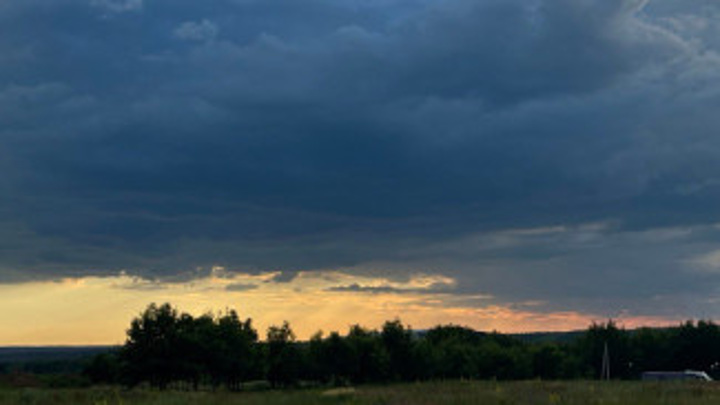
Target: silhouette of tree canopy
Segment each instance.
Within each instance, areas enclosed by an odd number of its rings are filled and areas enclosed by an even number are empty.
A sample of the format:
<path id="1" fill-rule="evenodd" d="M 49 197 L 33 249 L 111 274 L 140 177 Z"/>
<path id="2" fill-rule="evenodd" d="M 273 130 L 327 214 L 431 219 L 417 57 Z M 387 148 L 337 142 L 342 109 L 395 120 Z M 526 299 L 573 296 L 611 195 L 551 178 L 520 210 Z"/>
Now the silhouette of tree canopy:
<path id="1" fill-rule="evenodd" d="M 634 365 L 631 358 L 630 335 L 627 331 L 618 327 L 614 321 L 610 320 L 605 324 L 593 323 L 582 337 L 577 342 L 576 349 L 582 360 L 583 366 L 582 376 L 589 378 L 599 378 L 600 374 L 603 355 L 606 343 L 610 351 L 610 366 L 611 374 L 617 377 L 624 378 L 629 378 L 632 374 Z"/>
<path id="2" fill-rule="evenodd" d="M 84 374 L 95 383 L 120 383 L 130 386 L 145 383 L 160 389 L 173 388 L 192 389 L 225 387 L 230 390 L 241 390 L 244 382 L 262 380 L 278 388 L 310 383 L 338 385 L 459 378 L 488 379 L 549 379 L 598 378 L 600 371 L 604 346 L 609 347 L 611 374 L 614 379 L 637 379 L 642 371 L 701 369 L 717 377 L 720 366 L 720 328 L 711 321 L 687 322 L 673 328 L 625 330 L 610 319 L 605 323 L 594 323 L 574 340 L 534 342 L 524 337 L 480 332 L 457 325 L 440 325 L 425 331 L 415 332 L 398 319 L 385 322 L 379 331 L 352 325 L 344 336 L 337 332 L 317 333 L 307 342 L 298 342 L 288 322 L 268 328 L 264 341 L 260 341 L 250 319 L 242 320 L 234 310 L 194 317 L 180 312 L 169 304 L 150 304 L 130 325 L 124 346 L 116 353 L 102 353 L 88 363 Z"/>
<path id="3" fill-rule="evenodd" d="M 393 380 L 407 380 L 411 379 L 416 375 L 415 371 L 413 353 L 413 341 L 412 330 L 408 327 L 404 326 L 400 320 L 397 319 L 392 321 L 387 321 L 383 326 L 380 335 L 383 345 L 389 356 L 388 370 L 389 378 Z"/>
<path id="4" fill-rule="evenodd" d="M 169 304 L 158 305 L 152 304 L 138 317 L 133 320 L 127 334 L 127 340 L 120 353 L 120 360 L 123 366 L 122 381 L 128 385 L 133 386 L 146 381 L 152 386 L 164 389 L 172 382 L 183 382 L 197 389 L 200 383 L 206 382 L 215 387 L 223 383 L 228 389 L 238 389 L 241 382 L 260 375 L 256 368 L 260 366 L 257 353 L 257 333 L 253 328 L 250 318 L 242 322 L 234 310 L 229 310 L 218 316 L 206 314 L 196 318 L 188 314 L 181 314 Z"/>
<path id="5" fill-rule="evenodd" d="M 296 383 L 299 377 L 301 364 L 301 360 L 299 348 L 295 343 L 295 335 L 286 320 L 281 326 L 272 326 L 268 328 L 267 335 L 266 346 L 267 378 L 272 387 L 290 386 Z"/>

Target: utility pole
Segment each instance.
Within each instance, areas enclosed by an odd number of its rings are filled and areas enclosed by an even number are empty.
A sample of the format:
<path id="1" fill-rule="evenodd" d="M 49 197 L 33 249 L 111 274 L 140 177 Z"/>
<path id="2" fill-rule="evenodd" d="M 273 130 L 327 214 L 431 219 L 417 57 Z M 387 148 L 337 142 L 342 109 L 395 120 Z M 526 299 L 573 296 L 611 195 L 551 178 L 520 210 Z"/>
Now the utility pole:
<path id="1" fill-rule="evenodd" d="M 601 378 L 599 379 L 609 381 L 610 379 L 610 363 L 609 352 L 607 342 L 605 342 L 602 363 L 601 374 Z"/>

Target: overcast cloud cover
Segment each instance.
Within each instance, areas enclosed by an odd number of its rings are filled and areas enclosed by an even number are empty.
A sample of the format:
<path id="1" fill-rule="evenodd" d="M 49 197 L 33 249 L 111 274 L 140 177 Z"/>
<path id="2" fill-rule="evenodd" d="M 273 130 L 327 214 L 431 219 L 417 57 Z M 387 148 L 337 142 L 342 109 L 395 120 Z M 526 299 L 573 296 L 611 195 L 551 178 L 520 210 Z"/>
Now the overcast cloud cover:
<path id="1" fill-rule="evenodd" d="M 0 281 L 5 283 L 72 276 L 128 274 L 151 278 L 174 277 L 217 264 L 238 272 L 285 271 L 278 281 L 291 282 L 296 271 L 333 269 L 400 280 L 417 273 L 451 276 L 456 294 L 490 294 L 501 302 L 546 301 L 546 308 L 666 316 L 719 316 L 720 224 L 720 4 L 711 0 L 56 0 L 0 0 Z M 351 293 L 368 289 L 357 284 L 334 289 Z"/>

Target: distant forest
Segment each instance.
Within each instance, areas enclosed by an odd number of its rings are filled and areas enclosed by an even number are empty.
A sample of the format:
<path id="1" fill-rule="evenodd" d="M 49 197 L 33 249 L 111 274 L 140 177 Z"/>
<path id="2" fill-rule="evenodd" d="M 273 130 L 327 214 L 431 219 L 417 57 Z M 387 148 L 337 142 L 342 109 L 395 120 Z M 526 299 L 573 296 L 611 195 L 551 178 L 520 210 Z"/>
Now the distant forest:
<path id="1" fill-rule="evenodd" d="M 345 335 L 335 332 L 325 335 L 319 332 L 308 341 L 297 341 L 289 323 L 270 327 L 261 341 L 250 319 L 241 320 L 235 311 L 229 310 L 219 315 L 207 314 L 197 317 L 179 311 L 169 304 L 150 305 L 128 328 L 126 344 L 114 351 L 96 355 L 83 371 L 93 383 L 122 384 L 131 387 L 144 384 L 161 389 L 172 388 L 192 390 L 205 387 L 239 390 L 248 382 L 264 381 L 272 387 L 290 387 L 309 384 L 338 385 L 446 379 L 598 379 L 605 343 L 610 351 L 610 370 L 614 379 L 638 379 L 641 372 L 651 370 L 702 370 L 718 377 L 720 355 L 720 328 L 711 321 L 687 322 L 672 328 L 643 328 L 629 331 L 620 327 L 613 321 L 591 325 L 585 332 L 567 335 L 559 341 L 547 341 L 537 336 L 516 336 L 479 332 L 465 327 L 450 325 L 437 326 L 428 330 L 415 332 L 398 320 L 387 321 L 380 330 L 370 330 L 357 325 L 351 326 Z"/>

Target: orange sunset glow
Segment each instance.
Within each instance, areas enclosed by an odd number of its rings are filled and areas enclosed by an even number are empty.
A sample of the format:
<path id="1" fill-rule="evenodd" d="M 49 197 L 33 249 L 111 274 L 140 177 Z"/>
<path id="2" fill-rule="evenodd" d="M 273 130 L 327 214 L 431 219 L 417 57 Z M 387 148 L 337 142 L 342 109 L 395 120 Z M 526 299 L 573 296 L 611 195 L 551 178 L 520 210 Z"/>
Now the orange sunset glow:
<path id="1" fill-rule="evenodd" d="M 197 315 L 231 308 L 237 310 L 241 316 L 251 318 L 260 331 L 288 320 L 299 338 L 306 339 L 316 332 L 345 331 L 354 323 L 377 329 L 384 321 L 398 318 L 416 329 L 424 329 L 441 324 L 452 324 L 469 326 L 478 330 L 514 333 L 537 331 L 558 331 L 582 329 L 594 321 L 603 321 L 601 316 L 570 311 L 551 313 L 533 311 L 540 303 L 522 303 L 510 307 L 493 303 L 493 297 L 484 295 L 458 297 L 445 293 L 424 292 L 420 291 L 439 282 L 452 284 L 452 280 L 443 277 L 419 276 L 401 284 L 378 278 L 364 278 L 338 272 L 303 272 L 291 283 L 279 284 L 268 283 L 277 273 L 254 275 L 234 275 L 217 268 L 208 277 L 181 283 L 160 284 L 123 275 L 101 278 L 65 279 L 53 282 L 42 282 L 0 287 L 0 305 L 17 309 L 0 313 L 0 345 L 113 345 L 122 343 L 130 320 L 137 315 L 151 302 L 170 302 L 180 310 Z M 334 292 L 332 286 L 349 284 L 398 289 L 394 293 L 380 292 Z M 643 325 L 667 325 L 670 320 L 650 317 L 623 317 L 618 320 L 629 327 Z"/>

